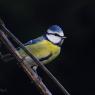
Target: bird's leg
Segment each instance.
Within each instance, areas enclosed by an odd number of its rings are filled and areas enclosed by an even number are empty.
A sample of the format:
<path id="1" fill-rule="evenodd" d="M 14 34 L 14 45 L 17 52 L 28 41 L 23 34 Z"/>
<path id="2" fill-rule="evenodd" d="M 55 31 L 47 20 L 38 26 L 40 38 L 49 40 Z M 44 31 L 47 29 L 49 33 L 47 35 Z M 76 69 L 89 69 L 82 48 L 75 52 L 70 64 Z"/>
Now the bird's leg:
<path id="1" fill-rule="evenodd" d="M 37 70 L 38 66 L 32 66 L 33 71 L 37 73 Z"/>
<path id="2" fill-rule="evenodd" d="M 42 80 L 42 78 L 38 75 L 37 70 L 38 66 L 33 66 L 31 67 L 36 74 L 36 77 L 40 80 Z"/>
<path id="3" fill-rule="evenodd" d="M 33 70 L 30 70 L 34 72 L 34 75 L 39 81 L 42 80 L 38 74 L 37 71 L 38 65 L 37 67 L 36 63 L 33 63 L 33 60 L 28 56 L 26 56 L 24 60 L 26 61 L 26 64 L 25 65 L 29 68 Z"/>

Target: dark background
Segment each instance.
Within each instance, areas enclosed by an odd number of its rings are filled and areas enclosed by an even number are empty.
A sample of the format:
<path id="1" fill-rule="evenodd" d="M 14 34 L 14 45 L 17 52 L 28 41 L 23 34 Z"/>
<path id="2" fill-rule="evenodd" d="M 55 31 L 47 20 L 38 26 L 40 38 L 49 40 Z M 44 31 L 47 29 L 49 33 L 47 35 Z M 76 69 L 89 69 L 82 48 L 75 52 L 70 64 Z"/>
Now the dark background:
<path id="1" fill-rule="evenodd" d="M 53 74 L 72 95 L 95 95 L 95 79 L 94 74 L 95 70 L 95 60 L 94 56 L 95 52 L 95 48 L 94 44 L 95 38 L 94 39 L 95 33 L 95 4 L 94 0 L 0 0 L 0 17 L 5 21 L 6 25 L 12 32 L 15 35 L 24 43 L 43 34 L 49 26 L 53 24 L 57 24 L 61 26 L 64 31 L 66 37 L 67 36 L 68 37 L 65 41 L 62 47 L 62 51 L 59 57 L 54 61 L 47 65 L 47 67 Z M 38 91 L 33 84 L 30 83 L 30 81 L 21 69 L 17 66 L 16 62 L 4 63 L 0 60 L 0 95 L 4 94 L 9 95 L 39 95 Z M 40 70 L 38 70 L 43 78 L 43 80 L 54 95 L 63 95 L 62 93 L 54 83 L 39 69 Z"/>

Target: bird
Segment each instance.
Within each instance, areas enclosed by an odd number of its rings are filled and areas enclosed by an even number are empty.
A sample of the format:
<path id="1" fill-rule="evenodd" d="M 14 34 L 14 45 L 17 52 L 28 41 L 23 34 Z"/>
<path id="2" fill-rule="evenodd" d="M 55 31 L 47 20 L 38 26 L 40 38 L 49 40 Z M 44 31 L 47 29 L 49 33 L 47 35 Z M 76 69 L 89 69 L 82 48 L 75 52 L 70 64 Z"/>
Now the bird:
<path id="1" fill-rule="evenodd" d="M 66 38 L 64 35 L 64 33 L 61 27 L 57 25 L 53 25 L 49 27 L 45 33 L 41 36 L 35 39 L 31 40 L 24 44 L 24 45 L 36 58 L 44 64 L 47 64 L 54 60 L 60 53 L 61 51 L 61 47 L 63 43 L 65 38 Z M 19 48 L 18 51 L 21 56 L 26 60 L 28 65 L 31 67 L 33 67 L 36 72 L 37 67 L 38 67 L 35 63 L 30 57 L 31 56 L 29 56 L 24 52 L 22 48 Z"/>
<path id="2" fill-rule="evenodd" d="M 47 64 L 54 60 L 60 53 L 61 51 L 61 47 L 63 43 L 65 38 L 67 37 L 64 36 L 64 32 L 60 26 L 56 25 L 53 25 L 49 27 L 45 33 L 41 36 L 35 39 L 29 41 L 24 44 L 24 45 L 30 52 L 31 53 L 42 63 L 45 64 Z M 36 71 L 38 66 L 37 65 L 30 56 L 27 55 L 22 48 L 18 47 L 17 50 L 22 58 L 25 60 L 26 60 L 27 65 L 32 68 Z M 10 55 L 11 54 L 6 54 L 5 56 L 4 54 L 2 58 L 4 58 L 2 59 L 8 62 L 9 60 L 9 59 L 13 59 L 9 57 Z M 8 59 L 8 61 L 6 60 Z M 1 55 L 2 57 L 2 54 Z"/>

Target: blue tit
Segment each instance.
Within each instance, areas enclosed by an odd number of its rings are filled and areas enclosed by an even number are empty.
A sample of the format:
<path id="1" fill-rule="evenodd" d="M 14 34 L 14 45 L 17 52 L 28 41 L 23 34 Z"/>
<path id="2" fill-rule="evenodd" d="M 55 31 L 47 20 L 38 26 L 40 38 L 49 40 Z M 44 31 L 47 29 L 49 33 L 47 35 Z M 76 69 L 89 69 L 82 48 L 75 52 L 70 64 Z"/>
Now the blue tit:
<path id="1" fill-rule="evenodd" d="M 64 41 L 65 38 L 63 30 L 57 25 L 53 25 L 48 29 L 47 29 L 46 33 L 40 37 L 37 38 L 29 41 L 25 44 L 24 44 L 27 49 L 37 58 L 44 64 L 45 64 L 49 63 L 53 60 L 59 55 L 61 50 L 61 46 Z M 31 67 L 37 66 L 33 60 L 23 51 L 24 50 L 20 48 L 18 51 L 22 57 L 24 57 L 26 60 L 28 65 Z"/>

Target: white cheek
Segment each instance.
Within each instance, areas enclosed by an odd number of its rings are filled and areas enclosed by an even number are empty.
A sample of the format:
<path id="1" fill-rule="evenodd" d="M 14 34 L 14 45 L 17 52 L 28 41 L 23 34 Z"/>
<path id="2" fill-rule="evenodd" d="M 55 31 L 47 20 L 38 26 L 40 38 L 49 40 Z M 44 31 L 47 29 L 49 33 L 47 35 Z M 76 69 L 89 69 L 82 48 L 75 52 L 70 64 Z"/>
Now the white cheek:
<path id="1" fill-rule="evenodd" d="M 57 36 L 51 35 L 47 35 L 48 39 L 52 42 L 56 44 L 60 42 L 61 40 L 61 38 Z"/>

